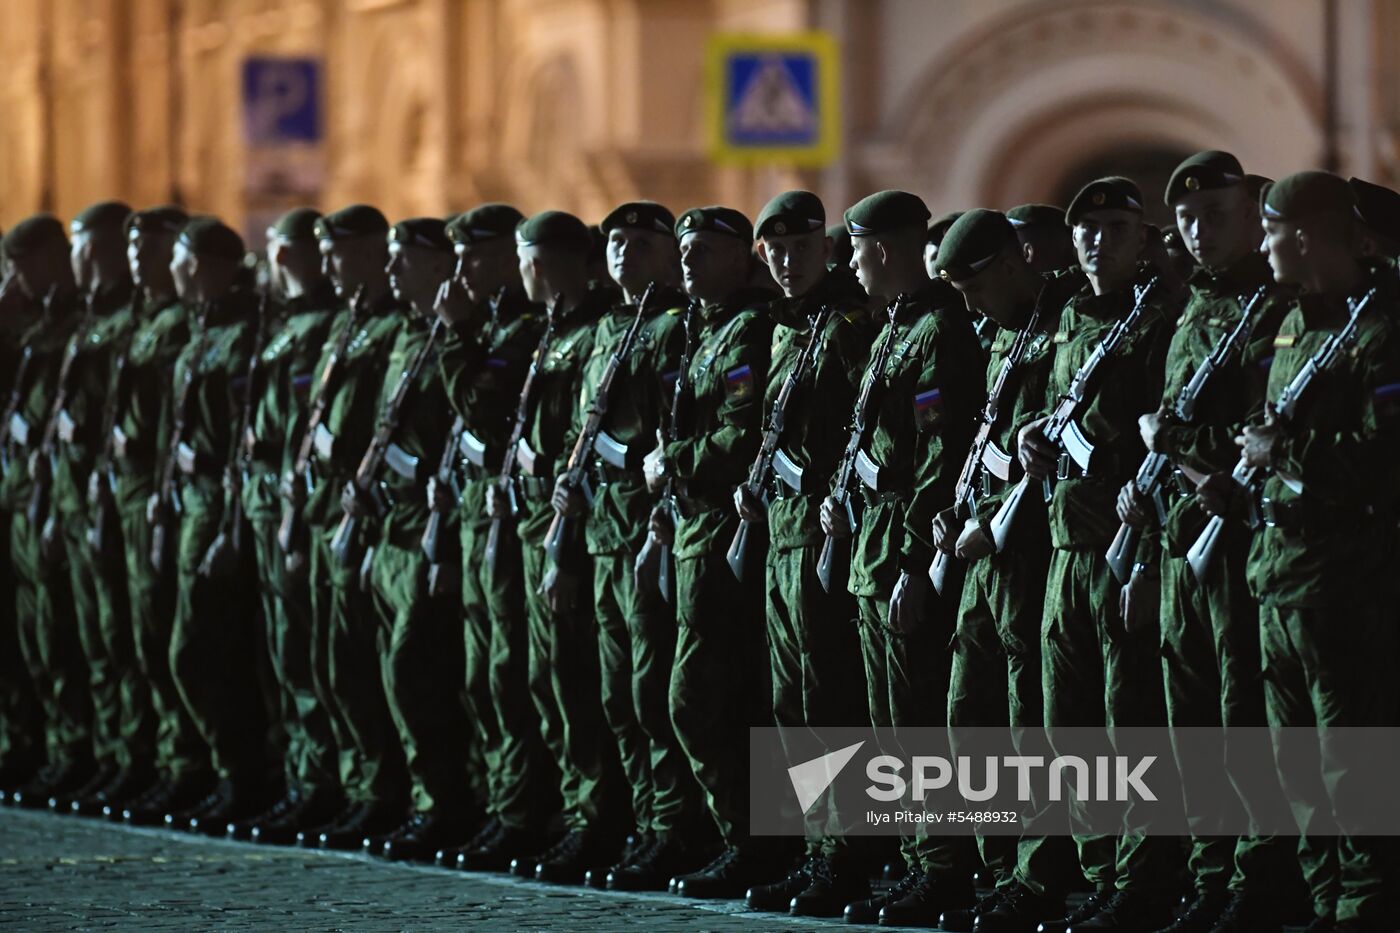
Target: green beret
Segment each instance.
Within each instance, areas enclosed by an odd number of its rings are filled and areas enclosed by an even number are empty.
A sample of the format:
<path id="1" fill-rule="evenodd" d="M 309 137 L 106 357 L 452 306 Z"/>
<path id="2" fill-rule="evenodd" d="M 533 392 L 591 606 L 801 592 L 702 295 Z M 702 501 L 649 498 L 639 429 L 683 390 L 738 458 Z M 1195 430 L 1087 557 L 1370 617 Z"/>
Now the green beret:
<path id="1" fill-rule="evenodd" d="M 67 237 L 62 223 L 50 214 L 37 214 L 29 217 L 21 221 L 8 231 L 0 242 L 0 248 L 9 259 L 15 259 L 50 246 L 56 246 L 67 251 L 68 245 Z"/>
<path id="2" fill-rule="evenodd" d="M 1014 226 L 1003 213 L 985 209 L 975 209 L 965 213 L 952 224 L 943 239 L 934 263 L 936 272 L 943 279 L 955 282 L 968 280 L 984 269 L 1007 248 L 1020 248 Z"/>
<path id="3" fill-rule="evenodd" d="M 126 203 L 112 200 L 99 202 L 89 206 L 74 217 L 70 224 L 70 232 L 74 235 L 93 232 L 102 229 L 122 230 L 133 211 Z"/>
<path id="4" fill-rule="evenodd" d="M 1194 154 L 1181 162 L 1171 176 L 1165 190 L 1164 201 L 1167 206 L 1171 206 L 1185 196 L 1196 191 L 1228 188 L 1245 181 L 1246 177 L 1238 159 L 1230 153 L 1217 150 L 1208 150 Z"/>
<path id="5" fill-rule="evenodd" d="M 1296 221 L 1311 216 L 1332 212 L 1354 214 L 1357 206 L 1356 196 L 1351 185 L 1337 175 L 1322 171 L 1303 171 L 1288 176 L 1264 188 L 1261 194 L 1261 216 L 1265 219 Z"/>
<path id="6" fill-rule="evenodd" d="M 315 221 L 314 232 L 317 239 L 334 241 L 366 236 L 386 236 L 389 229 L 389 224 L 383 214 L 375 208 L 364 204 L 355 204 L 325 215 Z"/>
<path id="7" fill-rule="evenodd" d="M 502 203 L 493 202 L 479 205 L 451 219 L 447 225 L 446 232 L 449 239 L 458 246 L 467 246 L 507 236 L 512 236 L 517 226 L 524 218 L 522 213 L 512 206 Z"/>
<path id="8" fill-rule="evenodd" d="M 802 190 L 792 190 L 778 195 L 768 202 L 758 216 L 754 229 L 755 237 L 760 239 L 766 236 L 783 236 L 810 232 L 825 228 L 826 215 L 822 201 L 815 193 Z"/>
<path id="9" fill-rule="evenodd" d="M 923 229 L 931 214 L 922 200 L 914 194 L 896 190 L 884 190 L 868 196 L 847 209 L 844 214 L 845 223 L 852 236 L 873 235 L 905 227 L 916 227 Z"/>
<path id="10" fill-rule="evenodd" d="M 1048 226 L 1063 227 L 1066 223 L 1066 212 L 1060 207 L 1045 204 L 1031 203 L 1016 206 L 1007 211 L 1005 217 L 1018 229 L 1043 225 Z"/>
<path id="11" fill-rule="evenodd" d="M 1253 174 L 1247 174 L 1245 180 L 1251 201 L 1257 203 L 1261 200 L 1263 192 L 1268 186 L 1274 184 L 1274 179 L 1265 176 Z"/>
<path id="12" fill-rule="evenodd" d="M 446 221 L 435 217 L 421 217 L 400 221 L 391 227 L 387 236 L 389 242 L 452 253 L 453 244 L 446 234 Z"/>
<path id="13" fill-rule="evenodd" d="M 1357 204 L 1357 212 L 1365 226 L 1375 233 L 1388 239 L 1400 241 L 1400 192 L 1353 177 L 1348 182 L 1355 195 Z"/>
<path id="14" fill-rule="evenodd" d="M 610 233 L 613 229 L 622 227 L 639 229 L 651 232 L 674 235 L 675 217 L 665 206 L 652 201 L 632 201 L 618 206 L 602 220 L 600 227 L 604 234 Z"/>
<path id="15" fill-rule="evenodd" d="M 314 239 L 316 235 L 315 223 L 323 216 L 317 211 L 308 207 L 298 207 L 290 210 L 280 216 L 268 229 L 268 238 L 292 241 Z"/>
<path id="16" fill-rule="evenodd" d="M 678 220 L 674 231 L 678 239 L 689 233 L 706 231 L 722 233 L 733 236 L 747 244 L 753 241 L 753 229 L 751 223 L 741 212 L 721 206 L 710 206 L 706 207 L 693 208 L 683 213 Z"/>
<path id="17" fill-rule="evenodd" d="M 197 255 L 213 256 L 225 258 L 235 262 L 242 262 L 245 252 L 242 238 L 233 230 L 214 217 L 199 217 L 192 220 L 182 229 L 179 238 L 189 250 Z"/>
<path id="18" fill-rule="evenodd" d="M 1100 210 L 1122 210 L 1141 214 L 1143 210 L 1143 198 L 1139 188 L 1132 180 L 1119 176 L 1111 176 L 1092 181 L 1081 189 L 1068 207 L 1066 219 L 1069 225 L 1077 224 L 1083 215 Z"/>
<path id="19" fill-rule="evenodd" d="M 953 211 L 931 220 L 927 228 L 926 243 L 930 243 L 936 246 L 940 246 L 952 224 L 958 220 L 964 212 L 960 211 Z"/>
<path id="20" fill-rule="evenodd" d="M 844 268 L 849 266 L 854 254 L 854 246 L 849 232 L 843 223 L 826 227 L 826 235 L 833 243 L 832 255 L 827 268 Z"/>
<path id="21" fill-rule="evenodd" d="M 172 205 L 164 205 L 132 213 L 126 221 L 125 228 L 129 238 L 133 237 L 141 233 L 162 233 L 177 234 L 189 222 L 189 215 L 182 209 Z"/>
<path id="22" fill-rule="evenodd" d="M 588 227 L 578 217 L 562 211 L 548 210 L 524 219 L 516 226 L 514 235 L 517 245 L 547 245 L 565 248 L 586 254 L 591 247 L 592 237 Z"/>

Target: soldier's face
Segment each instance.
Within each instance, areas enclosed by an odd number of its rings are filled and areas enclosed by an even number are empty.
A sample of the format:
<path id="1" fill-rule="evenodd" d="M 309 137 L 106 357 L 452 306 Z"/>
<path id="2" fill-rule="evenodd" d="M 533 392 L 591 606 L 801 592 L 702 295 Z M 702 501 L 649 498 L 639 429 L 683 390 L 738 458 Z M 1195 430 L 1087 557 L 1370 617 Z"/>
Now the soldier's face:
<path id="1" fill-rule="evenodd" d="M 727 235 L 710 231 L 700 231 L 686 234 L 681 241 L 680 252 L 684 285 L 688 294 L 703 301 L 719 301 L 744 284 L 749 256 L 748 249 L 742 241 Z"/>
<path id="2" fill-rule="evenodd" d="M 1238 184 L 1228 188 L 1190 192 L 1177 201 L 1174 208 L 1177 230 L 1186 249 L 1199 264 L 1212 269 L 1222 269 L 1250 252 L 1254 244 L 1257 212 L 1249 202 L 1245 185 Z"/>
<path id="3" fill-rule="evenodd" d="M 1112 286 L 1130 280 L 1144 244 L 1144 232 L 1140 215 L 1132 211 L 1118 210 L 1098 210 L 1083 215 L 1074 226 L 1073 238 L 1080 265 L 1087 274 L 1108 283 Z"/>
<path id="4" fill-rule="evenodd" d="M 881 298 L 887 297 L 885 287 L 885 249 L 876 236 L 852 236 L 853 252 L 850 267 L 856 272 L 857 278 L 869 296 Z"/>
<path id="5" fill-rule="evenodd" d="M 808 232 L 781 236 L 766 236 L 760 244 L 760 256 L 767 265 L 774 280 L 789 298 L 805 295 L 820 282 L 827 272 L 826 265 L 833 246 L 822 228 Z"/>
<path id="6" fill-rule="evenodd" d="M 386 240 L 377 236 L 360 236 L 342 240 L 321 240 L 319 246 L 323 261 L 323 272 L 331 279 L 338 297 L 347 301 L 361 285 L 369 284 L 387 264 Z"/>
<path id="7" fill-rule="evenodd" d="M 93 238 L 91 233 L 85 231 L 74 234 L 70 243 L 70 260 L 74 277 L 80 288 L 87 291 L 92 287 L 95 276 L 95 267 Z"/>
<path id="8" fill-rule="evenodd" d="M 517 248 L 518 265 L 522 283 L 528 299 L 532 302 L 541 303 L 548 301 L 551 296 L 545 295 L 546 289 L 542 274 L 542 269 L 536 247 L 520 244 Z"/>
<path id="9" fill-rule="evenodd" d="M 938 245 L 932 242 L 925 243 L 923 258 L 926 274 L 932 279 L 937 278 L 938 274 L 935 265 L 938 253 Z"/>
<path id="10" fill-rule="evenodd" d="M 173 253 L 173 238 L 171 234 L 160 231 L 133 232 L 128 239 L 126 256 L 133 282 L 140 287 L 152 287 L 169 276 Z"/>
<path id="11" fill-rule="evenodd" d="M 176 240 L 171 255 L 169 267 L 177 296 L 183 300 L 190 300 L 193 296 L 194 257 L 183 240 Z"/>
<path id="12" fill-rule="evenodd" d="M 300 296 L 310 290 L 310 286 L 321 279 L 321 257 L 314 240 L 289 240 L 276 235 L 268 238 L 267 253 L 269 271 L 273 281 L 285 296 L 291 298 Z"/>
<path id="13" fill-rule="evenodd" d="M 1263 246 L 1276 282 L 1284 284 L 1300 284 L 1304 278 L 1304 264 L 1298 229 L 1296 225 L 1280 220 L 1264 219 L 1262 223 L 1265 236 Z"/>
<path id="14" fill-rule="evenodd" d="M 606 256 L 609 274 L 615 283 L 630 293 L 640 293 L 651 282 L 674 282 L 678 257 L 674 236 L 630 227 L 616 227 L 608 233 Z"/>
<path id="15" fill-rule="evenodd" d="M 987 317 L 1001 324 L 1009 325 L 1015 318 L 1018 306 L 1012 280 L 1011 270 L 1004 258 L 967 280 L 949 280 L 954 288 L 962 295 L 969 312 Z"/>

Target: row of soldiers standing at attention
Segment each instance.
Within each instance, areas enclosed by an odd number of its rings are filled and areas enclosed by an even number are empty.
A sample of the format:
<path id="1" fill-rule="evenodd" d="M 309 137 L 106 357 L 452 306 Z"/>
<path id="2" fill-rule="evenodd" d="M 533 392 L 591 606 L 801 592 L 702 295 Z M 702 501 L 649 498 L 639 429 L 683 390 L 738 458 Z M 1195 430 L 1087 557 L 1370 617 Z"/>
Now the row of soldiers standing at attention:
<path id="1" fill-rule="evenodd" d="M 1169 237 L 1145 225 L 1138 186 L 1117 176 L 1089 183 L 1065 211 L 1040 205 L 931 217 L 916 195 L 890 190 L 861 199 L 832 229 L 815 194 L 785 192 L 751 223 L 735 210 L 623 203 L 593 232 L 573 215 L 486 204 L 453 218 L 389 222 L 373 207 L 289 211 L 270 229 L 265 268 L 248 267 L 241 237 L 218 220 L 104 201 L 64 226 L 43 214 L 4 235 L 2 484 L 7 583 L 0 676 L 0 782 L 7 802 L 272 843 L 348 849 L 574 884 L 747 900 L 751 908 L 890 925 L 985 931 L 1270 931 L 1311 906 L 1314 931 L 1391 929 L 1389 843 L 1376 837 L 941 837 L 920 832 L 901 839 L 892 889 L 872 895 L 877 843 L 816 827 L 802 846 L 749 834 L 748 726 L 1391 725 L 1396 711 L 1385 585 L 1396 526 L 1392 478 L 1400 399 L 1394 262 L 1398 194 L 1315 171 L 1268 183 L 1214 150 L 1185 160 L 1166 189 L 1178 226 Z M 1346 808 L 1346 762 L 1297 780 L 1326 787 L 1320 807 Z M 1331 347 L 1326 367 L 1285 405 L 1285 390 Z M 1065 894 L 1087 879 L 1095 893 L 1070 913 Z"/>

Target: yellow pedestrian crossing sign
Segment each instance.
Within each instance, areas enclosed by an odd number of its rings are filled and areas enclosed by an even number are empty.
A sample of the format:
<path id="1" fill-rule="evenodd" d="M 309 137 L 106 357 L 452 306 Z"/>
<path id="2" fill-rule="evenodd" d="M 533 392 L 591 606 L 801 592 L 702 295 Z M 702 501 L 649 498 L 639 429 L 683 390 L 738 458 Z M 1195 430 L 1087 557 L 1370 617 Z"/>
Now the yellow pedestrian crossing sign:
<path id="1" fill-rule="evenodd" d="M 839 136 L 839 88 L 837 47 L 828 33 L 812 32 L 776 35 L 746 34 L 718 34 L 710 38 L 707 60 L 706 122 L 709 130 L 711 154 L 718 162 L 747 165 L 776 163 L 804 167 L 824 166 L 837 156 Z"/>

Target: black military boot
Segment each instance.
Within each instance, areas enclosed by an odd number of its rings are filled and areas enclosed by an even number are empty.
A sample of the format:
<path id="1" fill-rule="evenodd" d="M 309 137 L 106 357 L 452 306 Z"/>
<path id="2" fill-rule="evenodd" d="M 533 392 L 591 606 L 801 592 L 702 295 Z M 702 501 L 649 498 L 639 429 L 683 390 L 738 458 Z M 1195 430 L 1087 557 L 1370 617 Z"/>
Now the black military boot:
<path id="1" fill-rule="evenodd" d="M 1071 926 L 1068 933 L 1139 933 L 1158 929 L 1170 922 L 1172 918 L 1169 899 L 1158 893 L 1119 890 L 1115 893 L 1101 910 L 1091 918 Z"/>
<path id="2" fill-rule="evenodd" d="M 404 824 L 405 813 L 400 807 L 382 802 L 376 802 L 347 815 L 345 821 L 319 833 L 319 847 L 324 849 L 346 851 L 361 849 L 366 837 L 386 836 Z"/>
<path id="3" fill-rule="evenodd" d="M 306 825 L 296 832 L 296 845 L 305 848 L 319 848 L 321 835 L 333 832 L 343 825 L 362 818 L 372 805 L 366 802 L 355 802 L 347 801 L 340 811 L 332 814 L 320 824 Z"/>
<path id="4" fill-rule="evenodd" d="M 700 899 L 737 899 L 743 896 L 750 887 L 770 882 L 782 874 L 782 862 L 773 858 L 769 850 L 758 843 L 748 841 L 740 845 L 729 847 L 706 867 L 700 871 L 677 878 L 676 893 L 684 897 Z"/>
<path id="5" fill-rule="evenodd" d="M 1171 923 L 1159 929 L 1156 933 L 1209 933 L 1214 930 L 1230 899 L 1225 891 L 1198 892 Z M 1250 926 L 1251 932 L 1256 928 Z"/>
<path id="6" fill-rule="evenodd" d="M 196 775 L 187 775 L 171 782 L 125 807 L 122 816 L 125 823 L 136 826 L 164 826 L 167 813 L 174 813 L 186 810 L 206 799 L 216 785 L 213 778 L 206 774 Z"/>
<path id="7" fill-rule="evenodd" d="M 40 809 L 48 806 L 50 798 L 60 795 L 67 795 L 84 786 L 93 776 L 95 766 L 90 762 L 79 762 L 55 766 L 49 766 L 41 770 L 26 784 L 10 792 L 7 796 L 7 803 L 27 809 Z"/>
<path id="8" fill-rule="evenodd" d="M 392 837 L 383 844 L 380 854 L 389 861 L 407 861 L 424 862 L 431 861 L 439 850 L 457 848 L 474 835 L 473 831 L 479 826 L 479 820 L 461 816 L 448 815 L 432 811 L 425 815 L 424 819 L 404 832 Z"/>
<path id="9" fill-rule="evenodd" d="M 937 875 L 932 872 L 927 872 L 901 899 L 889 901 L 880 911 L 879 922 L 881 926 L 903 927 L 908 926 L 935 927 L 944 911 L 972 907 L 976 899 L 970 875 L 955 878 Z"/>
<path id="10" fill-rule="evenodd" d="M 10 799 L 11 794 L 34 779 L 42 769 L 41 765 L 33 761 L 13 759 L 6 762 L 4 766 L 0 768 L 0 803 L 6 804 L 13 803 Z"/>
<path id="11" fill-rule="evenodd" d="M 562 846 L 574 844 L 570 838 L 583 830 L 569 830 L 564 836 L 555 840 L 553 844 L 542 850 L 528 850 L 510 861 L 508 868 L 509 873 L 517 877 L 530 879 L 534 879 L 536 869 L 541 862 L 551 859 Z"/>
<path id="12" fill-rule="evenodd" d="M 790 915 L 813 917 L 838 917 L 843 915 L 846 905 L 854 901 L 868 898 L 871 893 L 868 878 L 850 864 L 849 860 L 840 858 L 822 858 L 811 863 L 810 882 L 807 886 L 792 897 L 788 907 Z"/>
<path id="13" fill-rule="evenodd" d="M 133 768 L 119 771 L 112 780 L 94 794 L 71 801 L 69 808 L 73 814 L 85 816 L 101 816 L 135 798 L 155 784 L 155 776 L 152 770 L 144 768 Z"/>
<path id="14" fill-rule="evenodd" d="M 468 841 L 458 847 L 447 847 L 440 849 L 435 853 L 433 862 L 440 867 L 457 869 L 457 860 L 462 853 L 479 848 L 487 844 L 499 834 L 504 828 L 498 817 L 491 816 L 486 821 Z"/>
<path id="15" fill-rule="evenodd" d="M 228 838 L 239 840 L 251 839 L 253 827 L 280 820 L 298 811 L 303 805 L 303 796 L 299 788 L 289 787 L 284 794 L 267 809 L 245 820 L 231 821 L 225 825 L 225 833 Z"/>
<path id="16" fill-rule="evenodd" d="M 956 908 L 945 911 L 939 918 L 939 928 L 950 933 L 972 933 L 977 919 L 1003 903 L 1003 890 L 994 889 L 980 896 L 975 904 L 970 908 Z"/>
<path id="17" fill-rule="evenodd" d="M 211 836 L 221 836 L 225 834 L 230 823 L 239 823 L 250 819 L 266 810 L 279 796 L 276 791 L 263 785 L 246 781 L 241 782 L 231 781 L 217 803 L 203 811 L 190 817 L 186 828 L 191 832 Z"/>
<path id="18" fill-rule="evenodd" d="M 685 844 L 676 833 L 666 833 L 655 838 L 651 846 L 628 864 L 612 870 L 607 877 L 608 889 L 620 891 L 666 891 L 670 879 L 696 872 L 711 862 L 715 856 L 714 846 L 690 846 Z"/>
<path id="19" fill-rule="evenodd" d="M 1213 927 L 1208 928 L 1209 933 L 1282 933 L 1284 912 L 1279 906 L 1278 899 L 1261 893 L 1243 892 L 1234 892 Z"/>
<path id="20" fill-rule="evenodd" d="M 328 821 L 344 810 L 345 802 L 341 793 L 337 790 L 315 790 L 310 795 L 303 795 L 298 806 L 281 817 L 269 818 L 253 823 L 248 831 L 251 842 L 262 844 L 285 845 L 297 842 L 299 833 L 313 827 L 320 828 Z"/>
<path id="21" fill-rule="evenodd" d="M 656 838 L 650 833 L 638 831 L 629 835 L 617 860 L 605 868 L 590 868 L 585 873 L 583 881 L 584 886 L 601 890 L 607 889 L 607 879 L 615 872 L 623 869 L 645 855 L 657 842 Z"/>
<path id="22" fill-rule="evenodd" d="M 187 831 L 191 820 L 221 804 L 227 795 L 231 793 L 231 784 L 226 780 L 218 782 L 204 797 L 183 808 L 172 807 L 161 819 L 165 828 Z"/>
<path id="23" fill-rule="evenodd" d="M 1066 916 L 1064 898 L 1038 894 L 1023 885 L 1016 883 L 1000 892 L 1000 902 L 990 906 L 977 916 L 971 928 L 978 933 L 1037 933 L 1042 923 Z"/>
<path id="24" fill-rule="evenodd" d="M 72 813 L 74 803 L 96 795 L 114 781 L 119 776 L 119 768 L 113 763 L 105 763 L 98 766 L 80 786 L 64 791 L 56 791 L 49 796 L 47 804 L 51 811 L 65 815 Z"/>
<path id="25" fill-rule="evenodd" d="M 463 851 L 458 855 L 456 865 L 459 870 L 474 872 L 500 872 L 513 871 L 515 864 L 536 866 L 539 859 L 528 854 L 539 853 L 548 846 L 548 837 L 539 832 L 507 826 L 503 824 L 500 832 L 477 847 Z"/>
<path id="26" fill-rule="evenodd" d="M 1093 917 L 1105 908 L 1116 892 L 1111 887 L 1096 892 L 1072 910 L 1058 918 L 1041 922 L 1037 929 L 1037 933 L 1067 933 L 1074 925 L 1085 922 Z"/>
<path id="27" fill-rule="evenodd" d="M 814 865 L 825 860 L 819 855 L 809 855 L 796 867 L 784 877 L 772 883 L 754 886 L 747 891 L 745 897 L 746 905 L 752 910 L 770 912 L 787 912 L 793 898 L 809 886 L 812 880 Z"/>
<path id="28" fill-rule="evenodd" d="M 845 921 L 852 924 L 877 924 L 881 910 L 890 902 L 901 899 L 910 892 L 923 876 L 918 872 L 908 871 L 898 877 L 894 884 L 883 894 L 853 901 L 847 904 L 843 913 Z"/>
<path id="29" fill-rule="evenodd" d="M 548 859 L 542 859 L 536 866 L 535 878 L 540 881 L 557 884 L 582 884 L 588 872 L 617 861 L 621 850 L 615 836 L 608 836 L 596 828 L 572 832 Z"/>

